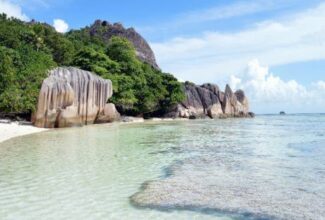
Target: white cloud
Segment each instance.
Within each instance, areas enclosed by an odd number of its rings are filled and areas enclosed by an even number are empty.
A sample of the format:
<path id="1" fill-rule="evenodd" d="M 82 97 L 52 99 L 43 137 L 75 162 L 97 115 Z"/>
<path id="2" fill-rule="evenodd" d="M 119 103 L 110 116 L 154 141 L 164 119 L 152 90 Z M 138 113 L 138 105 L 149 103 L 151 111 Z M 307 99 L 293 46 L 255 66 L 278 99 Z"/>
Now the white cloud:
<path id="1" fill-rule="evenodd" d="M 321 109 L 325 110 L 325 82 L 321 81 L 304 86 L 295 81 L 296 80 L 285 81 L 269 72 L 268 67 L 262 66 L 256 58 L 248 63 L 246 70 L 242 74 L 230 76 L 230 83 L 233 89 L 243 89 L 249 98 L 252 105 L 252 110 L 258 112 L 270 112 L 268 113 L 284 110 L 291 112 L 317 112 Z"/>
<path id="2" fill-rule="evenodd" d="M 325 81 L 318 81 L 316 84 L 316 85 L 320 90 L 324 90 L 325 92 Z"/>
<path id="3" fill-rule="evenodd" d="M 264 12 L 282 8 L 290 6 L 294 1 L 289 0 L 285 1 L 280 0 L 271 0 L 267 1 L 259 0 L 253 1 L 241 1 L 230 4 L 225 6 L 220 7 L 213 7 L 205 10 L 201 10 L 189 12 L 184 14 L 180 16 L 179 21 L 173 22 L 179 25 L 190 23 L 190 24 L 208 21 L 213 21 L 242 16 L 251 14 Z"/>
<path id="4" fill-rule="evenodd" d="M 4 13 L 8 15 L 10 17 L 14 17 L 20 19 L 24 21 L 28 21 L 29 19 L 27 15 L 23 13 L 21 7 L 18 5 L 8 0 L 0 0 L 0 13 Z"/>
<path id="5" fill-rule="evenodd" d="M 161 67 L 166 71 L 175 73 L 177 77 L 200 83 L 208 81 L 217 82 L 221 78 L 225 79 L 231 74 L 241 71 L 250 60 L 257 57 L 262 63 L 266 63 L 271 66 L 302 61 L 307 61 L 321 59 L 325 59 L 325 2 L 315 8 L 306 10 L 287 17 L 280 20 L 267 21 L 256 24 L 248 29 L 232 33 L 207 32 L 196 38 L 186 38 L 178 37 L 165 42 L 151 44 Z"/>
<path id="6" fill-rule="evenodd" d="M 68 31 L 69 27 L 68 25 L 64 20 L 60 19 L 54 19 L 53 24 L 54 27 L 57 32 L 64 33 Z"/>
<path id="7" fill-rule="evenodd" d="M 206 9 L 202 9 L 190 11 L 185 12 L 178 15 L 173 18 L 169 18 L 167 22 L 156 25 L 137 27 L 138 31 L 152 35 L 159 33 L 160 37 L 165 34 L 168 35 L 174 31 L 183 30 L 194 25 L 199 25 L 203 24 L 207 22 L 211 22 L 220 21 L 233 18 L 238 18 L 242 16 L 253 15 L 253 14 L 262 13 L 284 9 L 294 6 L 299 6 L 301 3 L 306 4 L 304 0 L 267 0 L 269 1 L 261 0 L 248 1 L 246 0 L 242 0 L 240 1 L 236 1 L 225 4 L 216 3 L 216 6 Z"/>

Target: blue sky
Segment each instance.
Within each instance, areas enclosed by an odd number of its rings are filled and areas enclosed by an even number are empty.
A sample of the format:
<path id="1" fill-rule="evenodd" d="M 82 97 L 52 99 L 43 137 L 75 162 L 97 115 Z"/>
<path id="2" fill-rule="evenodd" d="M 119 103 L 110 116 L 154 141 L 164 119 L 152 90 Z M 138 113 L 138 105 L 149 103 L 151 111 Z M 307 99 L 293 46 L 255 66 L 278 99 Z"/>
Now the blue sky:
<path id="1" fill-rule="evenodd" d="M 96 19 L 107 20 L 111 22 L 122 22 L 126 27 L 133 26 L 148 40 L 156 55 L 158 63 L 164 71 L 171 72 L 181 80 L 189 80 L 197 83 L 212 82 L 217 83 L 222 87 L 229 82 L 234 89 L 241 88 L 245 90 L 251 101 L 252 110 L 259 113 L 270 113 L 285 110 L 289 112 L 325 112 L 325 2 L 317 0 L 272 0 L 266 1 L 258 0 L 254 1 L 214 0 L 165 0 L 155 1 L 145 0 L 93 1 L 79 0 L 0 0 L 0 10 L 25 20 L 33 19 L 53 24 L 62 32 L 90 25 Z"/>

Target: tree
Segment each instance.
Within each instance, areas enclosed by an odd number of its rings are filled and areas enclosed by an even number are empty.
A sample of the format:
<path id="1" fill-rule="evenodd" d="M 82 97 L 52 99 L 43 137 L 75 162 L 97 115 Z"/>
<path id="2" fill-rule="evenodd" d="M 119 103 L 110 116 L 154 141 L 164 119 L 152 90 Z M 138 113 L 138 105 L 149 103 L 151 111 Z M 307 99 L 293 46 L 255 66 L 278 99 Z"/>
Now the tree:
<path id="1" fill-rule="evenodd" d="M 121 72 L 125 73 L 126 74 L 140 74 L 142 70 L 141 69 L 141 65 L 142 65 L 141 61 L 138 60 L 134 46 L 125 38 L 115 36 L 113 37 L 112 37 L 109 43 L 107 48 L 106 53 L 111 59 L 119 63 L 121 67 Z"/>
<path id="2" fill-rule="evenodd" d="M 112 73 L 119 73 L 120 71 L 119 63 L 116 62 L 111 60 L 105 53 L 98 51 L 97 51 L 92 48 L 88 47 L 85 47 L 82 49 L 76 54 L 72 63 L 73 65 L 85 70 L 91 71 L 96 73 L 102 76 L 105 74 Z"/>
<path id="3" fill-rule="evenodd" d="M 14 65 L 14 60 L 16 55 L 17 57 L 17 54 L 15 54 L 15 51 L 8 49 L 5 47 L 0 47 L 0 61 L 1 59 L 0 66 L 0 94 L 9 86 L 13 83 L 14 83 L 14 78 L 16 74 L 16 71 Z"/>
<path id="4" fill-rule="evenodd" d="M 20 112 L 24 113 L 34 111 L 36 105 L 40 87 L 43 80 L 46 77 L 48 69 L 52 68 L 57 65 L 53 61 L 51 56 L 34 50 L 29 46 L 24 46 L 18 50 L 14 50 L 3 47 L 0 47 L 0 98 L 0 111 L 5 112 Z"/>

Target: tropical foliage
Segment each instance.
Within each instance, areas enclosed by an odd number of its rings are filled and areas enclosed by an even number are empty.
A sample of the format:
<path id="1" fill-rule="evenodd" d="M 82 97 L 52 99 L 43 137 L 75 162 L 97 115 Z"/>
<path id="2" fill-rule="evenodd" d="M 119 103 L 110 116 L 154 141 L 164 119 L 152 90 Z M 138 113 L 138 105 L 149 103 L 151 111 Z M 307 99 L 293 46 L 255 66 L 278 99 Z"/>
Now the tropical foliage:
<path id="1" fill-rule="evenodd" d="M 35 110 L 39 90 L 43 79 L 46 78 L 48 71 L 56 66 L 75 66 L 85 70 L 91 71 L 99 75 L 104 78 L 112 80 L 113 84 L 114 92 L 111 102 L 115 103 L 119 110 L 123 113 L 138 115 L 150 113 L 157 111 L 163 111 L 184 99 L 184 94 L 182 86 L 172 74 L 167 74 L 153 68 L 149 65 L 140 61 L 137 57 L 135 49 L 131 43 L 126 39 L 118 37 L 112 37 L 108 43 L 103 41 L 99 38 L 90 36 L 84 29 L 72 31 L 66 34 L 57 33 L 50 25 L 34 22 L 27 23 L 13 18 L 8 18 L 4 13 L 0 17 L 0 112 L 31 112 Z"/>

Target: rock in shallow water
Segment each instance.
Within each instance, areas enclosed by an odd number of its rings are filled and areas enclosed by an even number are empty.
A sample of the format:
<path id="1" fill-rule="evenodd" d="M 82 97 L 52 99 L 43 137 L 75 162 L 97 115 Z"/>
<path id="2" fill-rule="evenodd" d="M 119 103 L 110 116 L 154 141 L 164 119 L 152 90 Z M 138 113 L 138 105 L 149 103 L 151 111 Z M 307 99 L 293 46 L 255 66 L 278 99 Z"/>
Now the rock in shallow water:
<path id="1" fill-rule="evenodd" d="M 112 88 L 112 84 L 110 80 L 106 80 L 90 72 L 71 67 L 64 68 L 60 67 L 49 72 L 49 77 L 44 80 L 42 86 L 39 96 L 37 110 L 33 121 L 35 126 L 49 128 L 59 127 L 57 128 L 66 127 L 79 126 L 96 123 L 99 115 L 101 116 L 100 122 L 110 122 L 118 117 L 115 107 L 112 107 L 113 104 L 107 104 L 107 100 L 111 97 L 113 92 Z"/>

